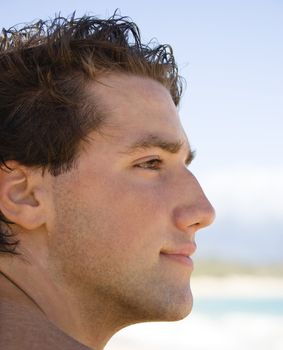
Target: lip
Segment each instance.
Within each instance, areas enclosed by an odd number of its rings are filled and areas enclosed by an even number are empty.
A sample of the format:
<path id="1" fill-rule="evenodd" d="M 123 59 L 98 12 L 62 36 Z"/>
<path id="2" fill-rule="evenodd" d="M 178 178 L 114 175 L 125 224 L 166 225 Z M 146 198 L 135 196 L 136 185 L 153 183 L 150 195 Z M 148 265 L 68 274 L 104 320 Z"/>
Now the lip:
<path id="1" fill-rule="evenodd" d="M 189 257 L 193 255 L 195 252 L 197 248 L 196 243 L 194 242 L 190 242 L 185 245 L 183 245 L 179 247 L 169 248 L 165 248 L 161 250 L 161 253 L 167 255 L 181 255 Z"/>
<path id="2" fill-rule="evenodd" d="M 189 256 L 178 254 L 169 254 L 161 253 L 165 258 L 169 259 L 174 262 L 181 264 L 191 269 L 193 269 L 194 266 L 193 261 Z"/>
<path id="3" fill-rule="evenodd" d="M 160 252 L 161 255 L 169 259 L 178 263 L 180 263 L 187 266 L 188 267 L 193 268 L 193 262 L 191 258 L 191 257 L 195 252 L 197 248 L 195 242 L 190 242 L 190 243 L 184 246 L 177 248 L 169 249 L 165 249 Z"/>

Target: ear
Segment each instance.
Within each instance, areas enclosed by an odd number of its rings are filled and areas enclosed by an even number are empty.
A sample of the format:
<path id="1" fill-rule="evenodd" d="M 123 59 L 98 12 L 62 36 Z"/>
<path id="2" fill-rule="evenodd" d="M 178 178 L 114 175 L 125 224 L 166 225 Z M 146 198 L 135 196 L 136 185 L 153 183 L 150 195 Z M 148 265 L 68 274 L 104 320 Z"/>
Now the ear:
<path id="1" fill-rule="evenodd" d="M 42 195 L 43 187 L 43 178 L 40 170 L 35 170 L 21 165 L 14 161 L 10 161 L 5 164 L 9 167 L 7 168 L 0 168 L 0 210 L 7 219 L 28 230 L 33 230 L 41 226 L 45 221 L 43 199 Z"/>

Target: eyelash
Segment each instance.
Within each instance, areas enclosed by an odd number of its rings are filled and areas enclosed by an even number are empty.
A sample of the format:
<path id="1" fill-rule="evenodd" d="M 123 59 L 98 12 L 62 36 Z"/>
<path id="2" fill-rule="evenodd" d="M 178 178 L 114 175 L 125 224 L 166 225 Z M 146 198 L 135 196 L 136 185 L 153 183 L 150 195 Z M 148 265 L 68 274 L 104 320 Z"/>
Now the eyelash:
<path id="1" fill-rule="evenodd" d="M 158 158 L 154 158 L 144 162 L 140 163 L 134 166 L 140 168 L 147 170 L 150 170 L 157 171 L 161 169 L 161 166 L 163 162 L 162 160 Z M 158 165 L 155 164 L 157 163 Z"/>

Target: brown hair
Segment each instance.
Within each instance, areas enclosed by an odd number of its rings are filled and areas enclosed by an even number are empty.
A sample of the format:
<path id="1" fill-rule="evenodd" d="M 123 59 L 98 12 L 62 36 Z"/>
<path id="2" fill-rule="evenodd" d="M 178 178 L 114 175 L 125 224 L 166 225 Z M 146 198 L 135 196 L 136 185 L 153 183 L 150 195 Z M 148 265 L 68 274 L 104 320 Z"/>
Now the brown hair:
<path id="1" fill-rule="evenodd" d="M 14 160 L 23 165 L 47 169 L 54 177 L 72 168 L 76 159 L 81 141 L 86 139 L 90 131 L 97 130 L 103 122 L 103 110 L 88 101 L 85 87 L 88 82 L 96 79 L 98 74 L 117 72 L 149 77 L 161 82 L 170 92 L 175 105 L 179 104 L 182 89 L 182 85 L 171 47 L 167 45 L 151 44 L 145 45 L 141 43 L 139 29 L 129 18 L 119 16 L 115 13 L 110 19 L 100 19 L 90 16 L 64 18 L 59 15 L 52 20 L 35 22 L 21 28 L 13 27 L 7 30 L 3 29 L 0 38 L 0 169 L 10 172 L 5 163 L 9 160 Z M 0 252 L 15 253 L 17 242 L 12 240 L 12 234 L 8 229 L 11 223 L 0 213 Z"/>

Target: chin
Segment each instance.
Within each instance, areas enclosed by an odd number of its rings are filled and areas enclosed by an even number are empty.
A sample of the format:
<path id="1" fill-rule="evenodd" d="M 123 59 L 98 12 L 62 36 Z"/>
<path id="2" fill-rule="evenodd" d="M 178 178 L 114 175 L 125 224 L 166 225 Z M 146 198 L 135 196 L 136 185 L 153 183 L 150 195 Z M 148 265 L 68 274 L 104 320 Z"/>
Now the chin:
<path id="1" fill-rule="evenodd" d="M 136 295 L 130 300 L 125 298 L 125 296 L 121 299 L 122 303 L 123 315 L 127 317 L 128 325 L 135 323 L 150 322 L 161 322 L 178 321 L 183 319 L 191 313 L 193 305 L 193 298 L 190 287 L 186 286 L 186 288 L 180 289 L 172 288 L 170 291 L 170 288 L 159 290 L 152 294 L 149 293 L 140 295 L 136 299 Z"/>
<path id="2" fill-rule="evenodd" d="M 191 313 L 193 305 L 193 298 L 191 294 L 190 294 L 188 295 L 187 295 L 183 298 L 170 298 L 170 300 L 168 304 L 163 307 L 162 307 L 160 303 L 160 308 L 159 310 L 157 319 L 154 320 L 157 321 L 178 321 L 183 319 L 189 315 Z"/>
<path id="3" fill-rule="evenodd" d="M 178 297 L 179 296 L 177 296 L 174 301 L 174 298 L 171 299 L 170 307 L 171 315 L 172 316 L 170 320 L 172 321 L 176 321 L 181 320 L 188 316 L 191 312 L 193 307 L 193 296 L 191 291 L 190 288 L 186 291 L 186 293 Z"/>
<path id="4" fill-rule="evenodd" d="M 184 305 L 175 305 L 169 313 L 168 313 L 166 321 L 178 321 L 183 319 L 188 316 L 191 313 L 193 305 L 192 299 L 189 303 L 187 303 Z"/>

